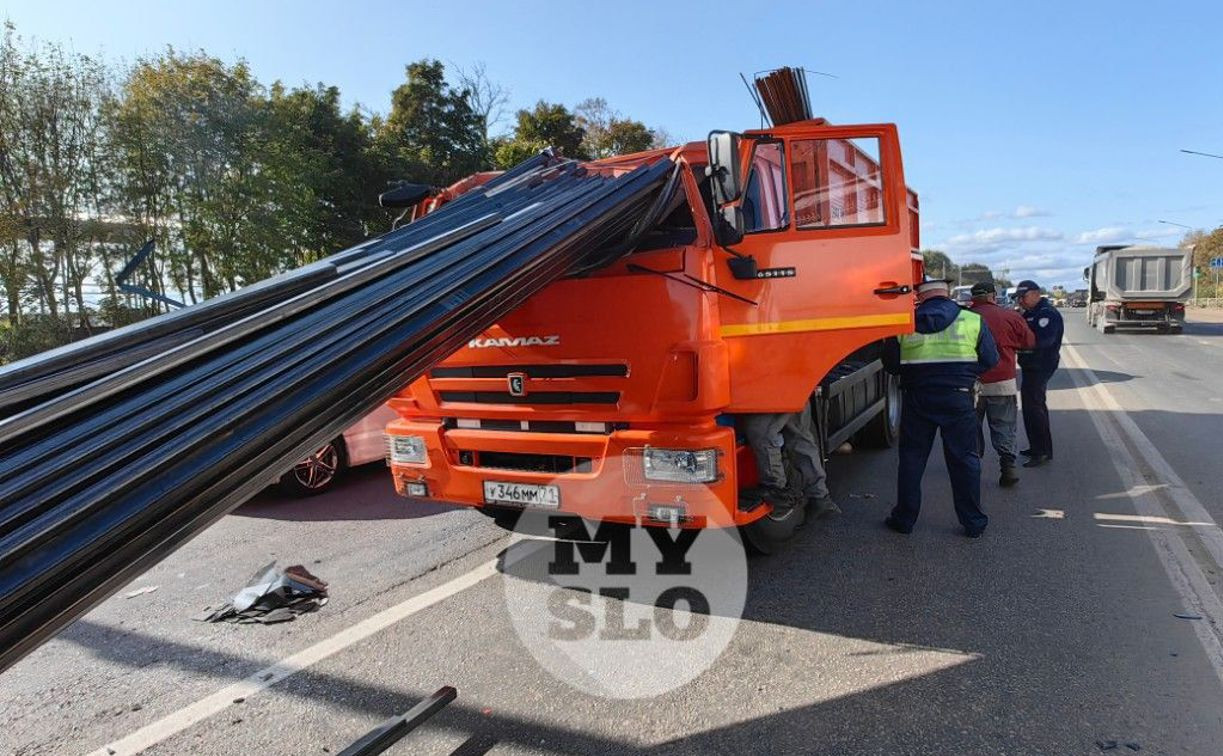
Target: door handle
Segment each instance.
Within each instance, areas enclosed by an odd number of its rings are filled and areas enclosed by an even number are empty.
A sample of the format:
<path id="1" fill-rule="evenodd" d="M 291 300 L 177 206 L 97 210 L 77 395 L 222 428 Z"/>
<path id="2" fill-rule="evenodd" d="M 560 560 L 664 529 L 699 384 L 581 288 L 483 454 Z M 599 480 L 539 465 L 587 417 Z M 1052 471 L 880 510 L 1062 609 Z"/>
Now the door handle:
<path id="1" fill-rule="evenodd" d="M 912 290 L 911 286 L 907 285 L 894 285 L 886 287 L 874 289 L 873 293 L 878 296 L 899 295 L 909 294 Z"/>

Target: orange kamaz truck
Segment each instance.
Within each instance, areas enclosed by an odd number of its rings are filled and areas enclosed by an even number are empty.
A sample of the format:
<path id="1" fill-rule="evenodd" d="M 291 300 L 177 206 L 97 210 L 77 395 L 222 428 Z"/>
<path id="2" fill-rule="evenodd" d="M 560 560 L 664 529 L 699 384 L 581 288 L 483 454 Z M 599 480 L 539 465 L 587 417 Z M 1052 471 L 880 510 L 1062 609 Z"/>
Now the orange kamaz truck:
<path id="1" fill-rule="evenodd" d="M 675 527 L 741 526 L 752 545 L 766 552 L 785 544 L 805 516 L 801 509 L 775 510 L 769 502 L 739 495 L 756 481 L 755 463 L 735 425 L 743 413 L 794 411 L 811 402 L 816 434 L 827 454 L 849 439 L 860 445 L 891 446 L 899 424 L 899 390 L 878 359 L 880 340 L 913 330 L 912 283 L 921 277 L 917 196 L 907 189 L 896 127 L 890 124 L 841 126 L 810 118 L 760 131 L 712 133 L 707 142 L 592 162 L 591 169 L 619 171 L 670 158 L 678 166 L 675 179 L 648 223 L 609 243 L 608 264 L 559 279 L 390 401 L 401 418 L 388 425 L 388 458 L 398 493 L 478 508 L 508 526 L 524 508 L 552 510 L 594 520 Z M 466 180 L 427 202 L 451 197 L 479 181 Z"/>

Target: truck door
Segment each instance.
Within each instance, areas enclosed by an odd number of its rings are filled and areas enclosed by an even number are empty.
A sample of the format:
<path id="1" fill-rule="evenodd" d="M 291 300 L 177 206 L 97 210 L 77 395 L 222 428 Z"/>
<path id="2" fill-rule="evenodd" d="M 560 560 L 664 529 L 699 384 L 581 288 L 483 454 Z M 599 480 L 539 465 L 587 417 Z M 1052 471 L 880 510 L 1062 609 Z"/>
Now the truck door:
<path id="1" fill-rule="evenodd" d="M 906 189 L 896 128 L 890 124 L 846 128 L 795 124 L 743 140 L 741 150 L 746 172 L 740 204 L 744 235 L 733 251 L 756 258 L 755 278 L 735 277 L 729 264 L 717 266 L 717 284 L 757 304 L 748 304 L 726 296 L 719 299 L 720 333 L 727 342 L 731 358 L 731 409 L 735 411 L 791 411 L 799 408 L 822 378 L 851 353 L 883 338 L 912 330 L 916 202 Z"/>

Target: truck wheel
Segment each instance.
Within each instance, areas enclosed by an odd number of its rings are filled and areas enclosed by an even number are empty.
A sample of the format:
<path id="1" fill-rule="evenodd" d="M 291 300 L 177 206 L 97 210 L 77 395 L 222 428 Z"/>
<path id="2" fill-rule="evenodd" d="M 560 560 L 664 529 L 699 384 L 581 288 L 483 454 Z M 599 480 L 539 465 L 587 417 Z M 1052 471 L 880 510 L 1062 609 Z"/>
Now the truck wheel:
<path id="1" fill-rule="evenodd" d="M 342 439 L 337 439 L 328 443 L 300 461 L 288 472 L 280 478 L 279 487 L 283 494 L 292 497 L 300 497 L 318 495 L 331 489 L 339 472 L 346 466 L 346 457 Z"/>
<path id="2" fill-rule="evenodd" d="M 766 555 L 776 553 L 784 549 L 794 540 L 798 529 L 805 521 L 806 507 L 804 503 L 779 514 L 776 510 L 742 528 L 744 541 L 753 553 Z"/>
<path id="3" fill-rule="evenodd" d="M 879 449 L 890 448 L 896 444 L 899 434 L 901 410 L 901 395 L 898 377 L 885 373 L 884 398 L 884 407 L 855 437 L 855 442 L 866 447 Z"/>
<path id="4" fill-rule="evenodd" d="M 1104 324 L 1101 329 L 1103 334 L 1114 334 L 1116 330 L 1116 326 Z"/>

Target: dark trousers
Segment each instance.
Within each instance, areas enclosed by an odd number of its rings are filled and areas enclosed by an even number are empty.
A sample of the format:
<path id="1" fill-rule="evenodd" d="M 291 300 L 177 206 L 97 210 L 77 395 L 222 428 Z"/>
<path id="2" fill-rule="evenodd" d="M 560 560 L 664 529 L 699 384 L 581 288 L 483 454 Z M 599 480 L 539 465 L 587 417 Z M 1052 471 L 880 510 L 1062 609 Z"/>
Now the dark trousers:
<path id="1" fill-rule="evenodd" d="M 1020 389 L 1024 426 L 1030 449 L 1033 455 L 1046 455 L 1052 458 L 1053 448 L 1047 402 L 1047 387 L 1054 370 L 1034 370 L 1025 368 L 1022 372 L 1022 379 Z"/>
<path id="2" fill-rule="evenodd" d="M 961 525 L 968 531 L 979 531 L 987 525 L 989 519 L 980 508 L 980 455 L 978 447 L 978 425 L 971 392 L 945 390 L 905 390 L 903 398 L 899 445 L 898 491 L 897 502 L 891 516 L 901 524 L 911 527 L 917 519 L 921 508 L 921 483 L 936 433 L 941 434 L 944 456 L 950 477 L 956 514 Z"/>

